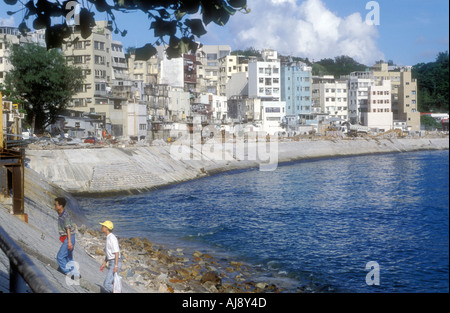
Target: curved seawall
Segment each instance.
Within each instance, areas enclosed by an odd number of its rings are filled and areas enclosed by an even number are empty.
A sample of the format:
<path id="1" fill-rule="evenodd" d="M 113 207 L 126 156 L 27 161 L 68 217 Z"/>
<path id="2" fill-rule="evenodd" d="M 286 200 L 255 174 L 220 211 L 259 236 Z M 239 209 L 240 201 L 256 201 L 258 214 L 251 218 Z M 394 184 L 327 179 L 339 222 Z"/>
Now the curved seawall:
<path id="1" fill-rule="evenodd" d="M 449 138 L 391 139 L 366 139 L 358 138 L 349 140 L 321 140 L 260 143 L 212 143 L 188 145 L 177 145 L 149 146 L 118 148 L 114 147 L 90 148 L 78 148 L 26 149 L 26 157 L 28 166 L 54 184 L 73 194 L 102 194 L 124 192 L 139 192 L 190 180 L 220 172 L 259 166 L 261 170 L 275 170 L 279 163 L 318 158 L 370 154 L 404 152 L 424 150 L 440 150 L 449 149 Z"/>

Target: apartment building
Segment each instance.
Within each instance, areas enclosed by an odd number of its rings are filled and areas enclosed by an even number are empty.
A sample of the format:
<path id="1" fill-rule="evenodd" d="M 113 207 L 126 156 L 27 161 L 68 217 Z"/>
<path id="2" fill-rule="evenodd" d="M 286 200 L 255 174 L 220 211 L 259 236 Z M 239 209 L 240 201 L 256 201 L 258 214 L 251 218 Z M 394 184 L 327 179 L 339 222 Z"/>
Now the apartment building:
<path id="1" fill-rule="evenodd" d="M 208 108 L 208 113 L 207 111 L 208 119 L 213 123 L 220 123 L 221 121 L 225 121 L 228 117 L 228 110 L 227 99 L 225 96 L 221 96 L 210 94 L 201 94 L 198 103 L 202 105 L 203 107 Z"/>
<path id="2" fill-rule="evenodd" d="M 197 59 L 195 55 L 193 54 L 184 54 L 183 58 L 183 62 L 184 68 L 183 67 L 184 81 L 184 90 L 193 94 L 197 93 Z"/>
<path id="3" fill-rule="evenodd" d="M 407 126 L 407 130 L 416 131 L 420 131 L 421 128 L 420 113 L 418 110 L 418 98 L 417 94 L 418 88 L 416 79 L 412 79 L 412 71 L 405 71 L 400 73 L 400 80 L 402 88 L 400 88 L 398 97 L 399 101 L 398 110 L 398 120 L 405 121 Z"/>
<path id="4" fill-rule="evenodd" d="M 220 59 L 227 56 L 231 54 L 231 47 L 227 45 L 204 45 L 197 50 L 196 57 L 199 64 L 198 67 L 198 87 L 200 93 L 209 93 L 219 95 L 220 64 Z"/>
<path id="5" fill-rule="evenodd" d="M 405 130 L 409 130 L 416 131 L 420 130 L 420 112 L 418 111 L 417 94 L 418 89 L 416 80 L 412 79 L 412 66 L 406 66 L 401 67 L 395 66 L 390 66 L 386 63 L 376 63 L 371 69 L 374 75 L 374 79 L 377 83 L 383 80 L 391 80 L 391 94 L 392 108 L 394 119 L 399 122 L 406 122 L 407 126 Z"/>
<path id="6" fill-rule="evenodd" d="M 369 97 L 369 91 L 370 87 L 374 85 L 374 77 L 373 72 L 352 72 L 348 81 L 348 112 L 349 120 L 351 124 L 361 124 L 361 118 L 362 110 L 367 109 L 368 105 Z"/>
<path id="7" fill-rule="evenodd" d="M 281 100 L 286 102 L 286 117 L 293 117 L 297 122 L 299 114 L 310 114 L 312 109 L 312 67 L 302 63 L 287 63 L 282 65 L 281 70 Z"/>
<path id="8" fill-rule="evenodd" d="M 147 129 L 147 113 L 143 113 L 147 108 L 145 100 L 142 96 L 142 92 L 130 76 L 123 46 L 119 41 L 114 41 L 110 30 L 106 21 L 96 21 L 96 25 L 87 39 L 83 39 L 79 32 L 74 31 L 72 36 L 62 48 L 62 52 L 68 63 L 82 68 L 85 75 L 85 81 L 83 86 L 73 98 L 68 108 L 74 110 L 101 117 L 105 122 L 100 126 L 106 129 L 108 133 L 116 137 L 127 136 L 142 138 Z"/>
<path id="9" fill-rule="evenodd" d="M 391 97 L 391 80 L 383 80 L 369 87 L 369 90 L 367 107 L 362 107 L 361 121 L 362 125 L 366 126 L 376 131 L 383 132 L 393 129 L 394 125 L 392 108 Z"/>
<path id="10" fill-rule="evenodd" d="M 110 101 L 116 104 L 115 110 L 121 106 L 121 100 L 116 101 L 112 98 L 112 80 L 113 72 L 111 47 L 112 41 L 111 32 L 107 27 L 107 22 L 103 21 L 97 21 L 92 33 L 87 39 L 83 39 L 80 33 L 75 31 L 71 38 L 62 46 L 62 51 L 68 63 L 82 68 L 86 77 L 84 85 L 73 98 L 70 107 L 77 110 L 90 113 L 97 113 L 101 112 L 109 116 L 109 111 L 115 107 L 109 108 Z"/>
<path id="11" fill-rule="evenodd" d="M 313 77 L 313 92 L 312 94 L 314 106 L 320 107 L 321 112 L 328 114 L 328 117 L 336 120 L 347 121 L 348 119 L 348 99 L 347 80 L 338 80 L 333 77 L 335 76 L 324 76 L 322 77 Z"/>
<path id="12" fill-rule="evenodd" d="M 115 97 L 120 98 L 129 99 L 135 101 L 139 101 L 140 99 L 139 93 L 133 93 L 134 89 L 133 83 L 130 77 L 128 69 L 128 65 L 126 60 L 124 51 L 122 43 L 118 41 L 111 41 L 111 53 L 112 75 L 112 93 Z"/>
<path id="13" fill-rule="evenodd" d="M 156 84 L 158 80 L 159 68 L 159 62 L 156 56 L 151 57 L 150 59 L 145 61 L 141 60 L 136 60 L 134 52 L 129 54 L 128 59 L 128 69 L 130 78 L 134 83 L 138 82 L 145 85 L 150 84 Z"/>
<path id="14" fill-rule="evenodd" d="M 169 121 L 176 122 L 186 122 L 188 117 L 192 116 L 191 111 L 191 93 L 187 92 L 182 88 L 170 88 L 168 92 L 168 98 L 169 98 L 167 114 Z"/>
<path id="15" fill-rule="evenodd" d="M 262 61 L 252 57 L 249 61 L 249 72 L 248 77 L 249 83 L 248 87 L 249 97 L 260 98 L 264 101 L 281 101 L 281 66 L 280 61 L 277 57 L 277 52 L 273 50 L 264 50 L 262 53 Z"/>
<path id="16" fill-rule="evenodd" d="M 176 58 L 168 59 L 164 49 L 167 47 L 161 46 L 156 47 L 158 52 L 157 56 L 159 63 L 159 67 L 158 84 L 162 85 L 166 85 L 172 87 L 180 88 L 184 88 L 184 58 Z"/>
<path id="17" fill-rule="evenodd" d="M 281 125 L 286 114 L 286 102 L 281 100 L 281 64 L 276 50 L 262 50 L 262 59 L 250 58 L 249 62 L 248 87 L 249 98 L 256 98 L 261 99 L 261 118 L 263 130 L 272 135 L 282 130 Z"/>
<path id="18" fill-rule="evenodd" d="M 219 84 L 218 89 L 221 96 L 227 96 L 227 83 L 231 80 L 233 75 L 240 73 L 245 73 L 246 79 L 248 76 L 248 59 L 244 57 L 235 55 L 229 55 L 224 57 L 219 60 L 220 65 L 219 80 Z"/>
<path id="19" fill-rule="evenodd" d="M 33 31 L 28 33 L 27 36 L 22 36 L 18 29 L 16 27 L 4 26 L 0 26 L 0 83 L 4 83 L 4 80 L 7 72 L 8 72 L 13 68 L 9 61 L 9 46 L 11 45 L 25 43 L 35 43 L 45 47 L 45 32 L 42 30 Z"/>

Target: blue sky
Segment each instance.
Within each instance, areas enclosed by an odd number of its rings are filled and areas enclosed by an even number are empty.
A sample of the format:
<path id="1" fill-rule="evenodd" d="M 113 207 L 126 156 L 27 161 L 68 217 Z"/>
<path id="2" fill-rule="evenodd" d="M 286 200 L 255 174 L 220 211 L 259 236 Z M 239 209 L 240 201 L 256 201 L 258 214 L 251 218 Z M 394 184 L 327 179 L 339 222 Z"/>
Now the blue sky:
<path id="1" fill-rule="evenodd" d="M 248 5 L 252 10 L 250 14 L 237 13 L 224 28 L 212 24 L 207 27 L 208 33 L 199 39 L 204 44 L 228 44 L 234 49 L 243 49 L 248 47 L 277 49 L 280 53 L 303 57 L 314 60 L 346 54 L 367 65 L 371 65 L 378 59 L 391 60 L 400 65 L 414 65 L 420 62 L 434 61 L 438 52 L 449 51 L 449 0 L 379 0 L 379 25 L 371 26 L 366 23 L 366 16 L 373 11 L 366 8 L 367 0 L 248 0 Z M 153 31 L 148 30 L 149 22 L 143 14 L 133 13 L 118 15 L 117 20 L 120 27 L 128 30 L 127 37 L 115 36 L 116 40 L 122 41 L 125 47 L 132 46 L 142 46 L 148 42 L 154 42 Z M 18 13 L 12 18 L 5 13 L 12 8 L 0 0 L 0 24 L 17 26 L 21 20 L 22 14 Z M 96 19 L 104 19 L 106 15 L 97 13 Z"/>

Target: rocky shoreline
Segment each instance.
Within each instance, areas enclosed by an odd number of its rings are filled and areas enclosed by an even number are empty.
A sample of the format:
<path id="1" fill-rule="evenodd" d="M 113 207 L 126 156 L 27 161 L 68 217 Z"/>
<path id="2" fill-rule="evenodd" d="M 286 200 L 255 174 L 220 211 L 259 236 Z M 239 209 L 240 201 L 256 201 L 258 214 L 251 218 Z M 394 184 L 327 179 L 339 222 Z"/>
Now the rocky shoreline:
<path id="1" fill-rule="evenodd" d="M 150 293 L 156 292 L 161 293 L 273 293 L 292 292 L 274 284 L 270 280 L 264 281 L 257 281 L 254 277 L 261 277 L 262 273 L 250 265 L 239 261 L 219 259 L 210 254 L 197 251 L 190 253 L 185 252 L 183 248 L 168 249 L 161 245 L 156 244 L 145 238 L 134 238 L 119 238 L 119 242 L 124 259 L 120 273 L 126 283 L 132 287 L 136 287 Z M 99 261 L 99 267 L 104 258 L 104 236 L 98 231 L 90 229 L 83 225 L 78 230 L 77 241 L 90 256 Z M 313 291 L 307 286 L 298 286 L 297 292 Z"/>

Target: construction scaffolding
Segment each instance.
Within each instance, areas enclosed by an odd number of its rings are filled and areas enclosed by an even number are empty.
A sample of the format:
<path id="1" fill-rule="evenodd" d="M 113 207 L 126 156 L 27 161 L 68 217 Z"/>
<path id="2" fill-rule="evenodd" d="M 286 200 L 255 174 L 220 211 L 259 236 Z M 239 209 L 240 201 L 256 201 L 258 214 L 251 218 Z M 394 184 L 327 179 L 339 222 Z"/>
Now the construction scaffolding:
<path id="1" fill-rule="evenodd" d="M 24 147 L 22 143 L 21 128 L 21 119 L 23 118 L 18 111 L 18 107 L 10 102 L 3 101 L 1 91 L 0 93 L 0 182 L 0 201 L 7 205 L 10 205 L 12 213 L 19 218 L 28 223 L 28 216 L 24 211 Z"/>

